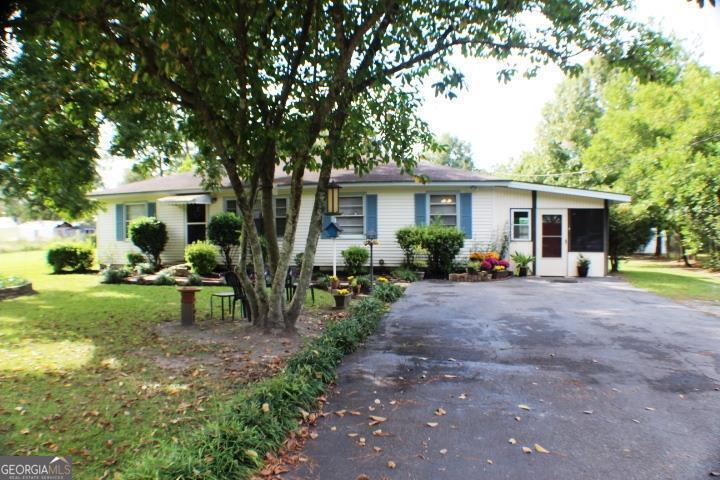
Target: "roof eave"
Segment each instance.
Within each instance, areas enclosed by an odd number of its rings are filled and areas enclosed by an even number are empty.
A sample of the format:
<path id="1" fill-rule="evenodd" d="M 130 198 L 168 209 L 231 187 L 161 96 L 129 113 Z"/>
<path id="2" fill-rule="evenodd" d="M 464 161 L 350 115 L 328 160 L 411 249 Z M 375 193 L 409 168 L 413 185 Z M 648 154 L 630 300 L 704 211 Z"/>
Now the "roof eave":
<path id="1" fill-rule="evenodd" d="M 621 203 L 630 202 L 633 198 L 629 195 L 612 192 L 601 191 L 558 186 L 538 184 L 529 183 L 525 182 L 509 181 L 507 185 L 510 188 L 539 191 L 539 192 L 554 193 L 607 200 L 614 202 Z"/>

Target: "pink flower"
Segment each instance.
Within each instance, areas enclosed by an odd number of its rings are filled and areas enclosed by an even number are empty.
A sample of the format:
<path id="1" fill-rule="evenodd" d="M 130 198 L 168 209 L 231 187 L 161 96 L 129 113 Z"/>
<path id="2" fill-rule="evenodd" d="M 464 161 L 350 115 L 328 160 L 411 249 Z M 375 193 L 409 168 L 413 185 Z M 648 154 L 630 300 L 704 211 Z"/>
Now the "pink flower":
<path id="1" fill-rule="evenodd" d="M 487 271 L 492 270 L 493 266 L 493 264 L 488 260 L 482 261 L 480 269 L 483 271 Z"/>
<path id="2" fill-rule="evenodd" d="M 497 263 L 497 265 L 502 266 L 507 269 L 510 265 L 508 261 L 506 260 L 499 260 Z"/>

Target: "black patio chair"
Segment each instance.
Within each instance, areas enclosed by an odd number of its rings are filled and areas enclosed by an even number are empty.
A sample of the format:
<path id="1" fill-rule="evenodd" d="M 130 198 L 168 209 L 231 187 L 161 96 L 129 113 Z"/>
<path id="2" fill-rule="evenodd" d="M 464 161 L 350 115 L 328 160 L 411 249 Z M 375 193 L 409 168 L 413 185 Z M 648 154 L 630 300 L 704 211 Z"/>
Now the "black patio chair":
<path id="1" fill-rule="evenodd" d="M 294 294 L 297 289 L 298 284 L 297 280 L 299 275 L 295 267 L 290 267 L 287 274 L 285 284 L 286 301 L 289 303 L 291 301 Z M 312 304 L 315 305 L 315 284 L 311 282 L 309 286 L 311 294 Z"/>
<path id="2" fill-rule="evenodd" d="M 211 306 L 211 319 L 213 314 L 213 297 L 219 297 L 221 300 L 221 318 L 224 322 L 224 312 L 225 314 L 224 303 L 225 299 L 229 299 L 229 309 L 231 313 L 232 320 L 235 320 L 235 311 L 237 302 L 240 301 L 242 316 L 249 321 L 252 321 L 250 308 L 239 278 L 235 272 L 226 272 L 223 275 L 227 284 L 234 289 L 230 292 L 223 292 L 213 293 L 210 300 Z"/>

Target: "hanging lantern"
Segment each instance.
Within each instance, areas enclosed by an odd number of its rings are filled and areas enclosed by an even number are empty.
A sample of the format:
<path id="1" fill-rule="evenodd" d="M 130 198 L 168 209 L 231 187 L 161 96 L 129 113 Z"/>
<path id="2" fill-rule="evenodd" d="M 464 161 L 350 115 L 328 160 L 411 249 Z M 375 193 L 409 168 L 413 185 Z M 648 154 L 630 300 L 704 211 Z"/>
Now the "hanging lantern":
<path id="1" fill-rule="evenodd" d="M 341 189 L 340 185 L 333 181 L 331 181 L 328 186 L 327 195 L 327 209 L 326 213 L 330 215 L 340 215 L 339 199 L 340 189 Z"/>

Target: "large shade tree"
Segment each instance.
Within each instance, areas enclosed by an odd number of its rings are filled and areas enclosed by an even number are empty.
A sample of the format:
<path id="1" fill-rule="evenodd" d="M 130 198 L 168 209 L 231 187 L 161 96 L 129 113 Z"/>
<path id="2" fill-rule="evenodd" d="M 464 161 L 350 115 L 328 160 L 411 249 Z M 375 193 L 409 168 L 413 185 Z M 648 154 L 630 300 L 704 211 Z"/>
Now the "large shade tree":
<path id="1" fill-rule="evenodd" d="M 377 164 L 393 161 L 408 169 L 413 167 L 413 146 L 430 141 L 425 124 L 416 117 L 422 81 L 432 82 L 438 94 L 452 96 L 464 79 L 452 63 L 453 54 L 503 60 L 500 78 L 508 79 L 518 72 L 518 57 L 526 59 L 529 75 L 548 61 L 575 72 L 578 51 L 593 51 L 616 60 L 641 62 L 650 58 L 645 52 L 660 41 L 623 16 L 631 0 L 462 0 L 283 1 L 211 0 L 134 1 L 128 0 L 36 0 L 12 3 L 4 10 L 5 48 L 0 79 L 0 153 L 3 157 L 0 182 L 6 194 L 22 195 L 74 214 L 89 208 L 83 194 L 94 182 L 98 124 L 106 120 L 118 126 L 114 143 L 128 154 L 153 146 L 159 150 L 179 137 L 192 143 L 196 163 L 209 187 L 217 186 L 221 176 L 227 176 L 237 198 L 243 224 L 241 274 L 255 320 L 259 325 L 293 328 L 305 298 L 321 228 L 321 219 L 332 168 L 349 167 L 362 174 Z M 292 300 L 285 304 L 283 287 L 295 239 L 304 177 L 309 170 L 318 173 L 299 286 Z M 278 239 L 272 205 L 273 177 L 280 168 L 291 176 L 286 230 Z M 269 264 L 272 288 L 252 284 L 245 272 L 245 261 L 258 273 Z M 263 258 L 260 237 L 253 221 L 253 206 L 261 204 L 269 257 Z"/>

